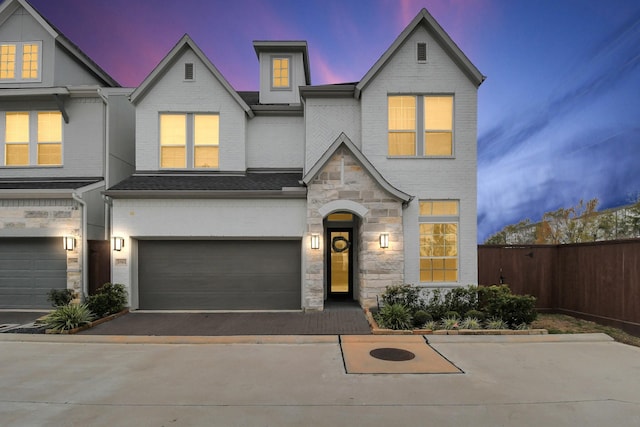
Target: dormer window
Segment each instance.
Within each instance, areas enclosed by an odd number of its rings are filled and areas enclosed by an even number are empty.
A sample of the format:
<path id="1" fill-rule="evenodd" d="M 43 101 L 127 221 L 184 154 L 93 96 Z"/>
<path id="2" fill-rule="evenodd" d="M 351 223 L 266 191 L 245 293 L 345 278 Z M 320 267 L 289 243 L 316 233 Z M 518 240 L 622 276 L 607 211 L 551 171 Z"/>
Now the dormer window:
<path id="1" fill-rule="evenodd" d="M 275 89 L 290 89 L 290 57 L 272 57 L 272 87 Z"/>
<path id="2" fill-rule="evenodd" d="M 19 82 L 40 81 L 41 57 L 41 42 L 16 42 L 14 43 L 4 43 L 0 44 L 0 81 L 10 81 Z"/>

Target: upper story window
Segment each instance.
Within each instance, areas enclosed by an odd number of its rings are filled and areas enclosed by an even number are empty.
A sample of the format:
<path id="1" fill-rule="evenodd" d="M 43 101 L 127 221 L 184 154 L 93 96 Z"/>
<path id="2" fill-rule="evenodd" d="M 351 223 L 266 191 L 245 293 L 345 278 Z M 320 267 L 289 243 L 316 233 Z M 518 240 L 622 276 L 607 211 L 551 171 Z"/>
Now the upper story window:
<path id="1" fill-rule="evenodd" d="M 219 164 L 219 114 L 171 113 L 161 113 L 160 118 L 160 167 L 170 169 L 201 168 L 218 168 Z"/>
<path id="2" fill-rule="evenodd" d="M 290 62 L 291 62 L 289 57 L 272 57 L 272 87 L 275 89 L 290 89 Z"/>
<path id="3" fill-rule="evenodd" d="M 449 157 L 453 155 L 453 96 L 447 95 L 438 96 L 424 95 L 388 96 L 388 156 L 398 156 L 413 157 L 417 156 L 440 157 Z"/>
<path id="4" fill-rule="evenodd" d="M 41 57 L 41 42 L 17 42 L 15 43 L 0 43 L 0 81 L 13 81 L 17 82 L 28 81 L 40 81 Z"/>
<path id="5" fill-rule="evenodd" d="M 5 130 L 3 143 L 4 147 L 4 166 L 57 166 L 62 165 L 62 114 L 57 111 L 42 111 L 40 112 L 5 112 L 4 117 Z"/>
<path id="6" fill-rule="evenodd" d="M 428 200 L 419 202 L 420 266 L 420 282 L 456 282 L 458 278 L 458 240 L 459 204 L 458 200 Z"/>

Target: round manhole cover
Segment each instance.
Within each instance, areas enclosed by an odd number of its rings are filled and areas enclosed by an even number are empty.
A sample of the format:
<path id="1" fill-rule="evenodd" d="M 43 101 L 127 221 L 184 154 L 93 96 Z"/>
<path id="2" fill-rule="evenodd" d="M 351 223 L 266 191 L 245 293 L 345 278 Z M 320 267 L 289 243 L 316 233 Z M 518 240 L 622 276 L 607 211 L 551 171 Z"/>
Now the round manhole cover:
<path id="1" fill-rule="evenodd" d="M 415 358 L 415 354 L 409 351 L 397 348 L 378 348 L 370 351 L 370 355 L 375 358 L 382 360 L 389 361 L 406 361 L 411 360 Z"/>

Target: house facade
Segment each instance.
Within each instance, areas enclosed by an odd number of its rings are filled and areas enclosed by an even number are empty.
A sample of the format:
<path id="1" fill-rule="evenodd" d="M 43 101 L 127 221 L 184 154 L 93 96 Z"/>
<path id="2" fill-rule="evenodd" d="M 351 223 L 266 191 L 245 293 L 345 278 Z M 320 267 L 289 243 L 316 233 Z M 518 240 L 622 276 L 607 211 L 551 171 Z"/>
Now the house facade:
<path id="1" fill-rule="evenodd" d="M 92 240 L 107 241 L 109 237 L 110 211 L 101 194 L 105 189 L 132 174 L 134 170 L 134 110 L 128 99 L 132 89 L 122 88 L 98 66 L 24 0 L 5 0 L 0 6 L 0 309 L 33 309 L 50 307 L 46 293 L 51 289 L 72 289 L 81 296 L 87 294 L 88 244 Z"/>
<path id="2" fill-rule="evenodd" d="M 362 306 L 373 306 L 385 286 L 409 283 L 430 287 L 453 287 L 477 282 L 476 199 L 477 89 L 485 78 L 424 8 L 359 82 L 314 86 L 311 81 L 307 44 L 303 41 L 255 41 L 254 48 L 259 66 L 260 83 L 258 92 L 237 92 L 186 34 L 133 93 L 130 98 L 135 110 L 135 174 L 107 189 L 105 196 L 112 207 L 111 235 L 119 250 L 112 252 L 112 281 L 126 284 L 132 309 L 291 310 L 322 310 L 327 299 L 357 300 Z"/>

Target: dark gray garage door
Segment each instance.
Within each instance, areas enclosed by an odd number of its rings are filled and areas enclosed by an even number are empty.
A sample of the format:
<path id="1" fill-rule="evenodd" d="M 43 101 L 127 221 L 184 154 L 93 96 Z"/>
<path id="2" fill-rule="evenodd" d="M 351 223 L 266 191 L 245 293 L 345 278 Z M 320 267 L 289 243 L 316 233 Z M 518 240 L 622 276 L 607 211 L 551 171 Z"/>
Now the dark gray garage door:
<path id="1" fill-rule="evenodd" d="M 217 310 L 264 309 L 301 309 L 301 241 L 142 241 L 138 241 L 139 309 L 208 309 Z"/>
<path id="2" fill-rule="evenodd" d="M 60 289 L 66 288 L 67 276 L 66 254 L 62 246 L 62 238 L 0 238 L 0 308 L 11 309 L 52 308 L 46 298 L 48 291 L 53 288 Z"/>

